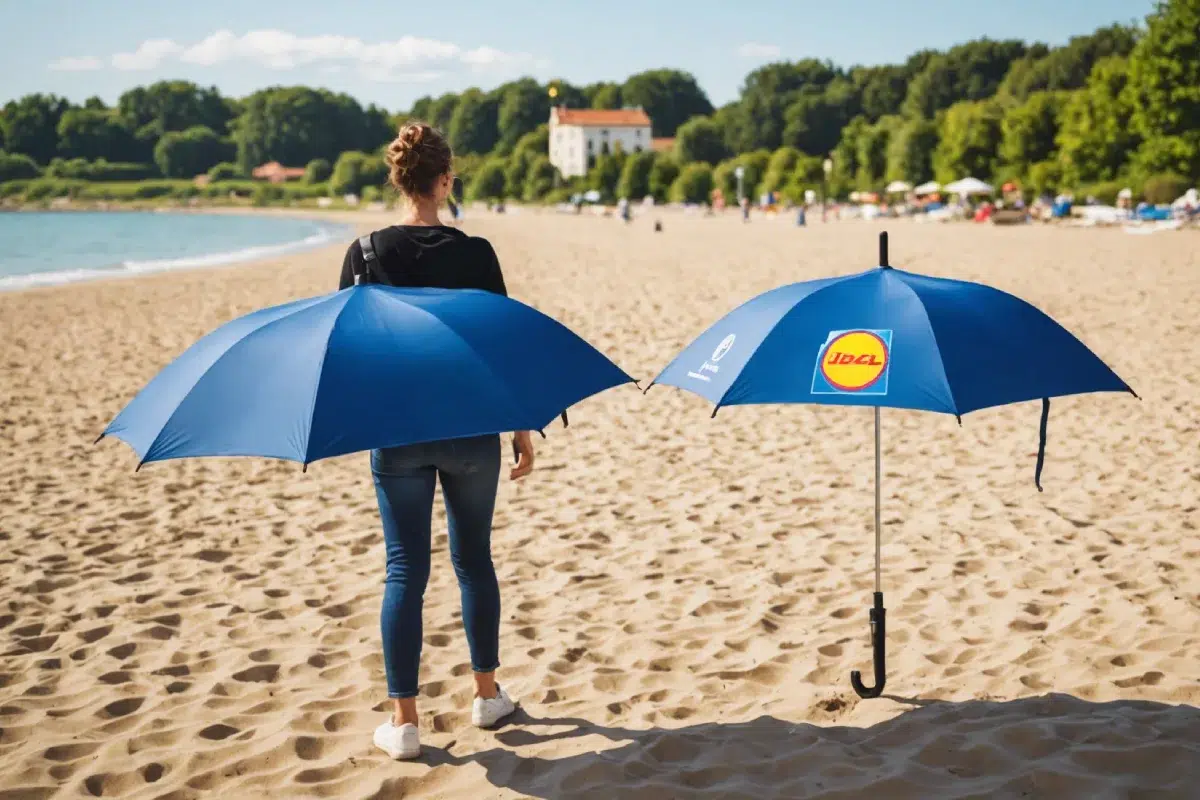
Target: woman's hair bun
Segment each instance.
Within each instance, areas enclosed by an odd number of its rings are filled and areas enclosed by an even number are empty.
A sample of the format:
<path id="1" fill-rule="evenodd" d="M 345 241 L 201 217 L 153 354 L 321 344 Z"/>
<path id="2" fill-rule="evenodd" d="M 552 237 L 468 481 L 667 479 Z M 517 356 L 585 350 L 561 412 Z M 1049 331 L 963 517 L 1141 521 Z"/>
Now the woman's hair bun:
<path id="1" fill-rule="evenodd" d="M 418 121 L 411 121 L 401 127 L 395 139 L 388 147 L 386 161 L 389 168 L 389 181 L 396 190 L 409 197 L 423 196 L 431 193 L 438 179 L 451 171 L 453 159 L 451 148 L 443 135 L 433 127 Z"/>

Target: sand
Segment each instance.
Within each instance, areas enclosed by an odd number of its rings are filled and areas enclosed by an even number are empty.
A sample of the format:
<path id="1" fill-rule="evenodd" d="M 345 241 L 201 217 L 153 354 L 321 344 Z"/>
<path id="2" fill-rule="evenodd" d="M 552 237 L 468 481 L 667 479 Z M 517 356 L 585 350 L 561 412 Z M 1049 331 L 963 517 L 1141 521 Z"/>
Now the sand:
<path id="1" fill-rule="evenodd" d="M 492 733 L 470 727 L 471 676 L 440 510 L 428 597 L 420 704 L 425 756 L 416 763 L 391 762 L 370 745 L 387 705 L 377 627 L 384 555 L 365 455 L 300 466 L 252 459 L 155 463 L 134 474 L 135 456 L 119 441 L 92 441 L 144 382 L 199 336 L 244 311 L 332 289 L 341 263 L 340 247 L 263 263 L 0 294 L 0 798 L 384 797 L 1193 798 L 1200 775 L 1200 461 L 1200 236 L 1186 232 L 1134 238 L 1118 231 L 892 224 L 892 263 L 920 271 L 986 281 L 1031 300 L 1077 333 L 1141 394 L 1070 398 L 1053 403 L 1043 495 L 1032 484 L 1040 405 L 1031 403 L 954 418 L 884 411 L 884 585 L 889 613 L 889 673 L 885 698 L 860 701 L 847 682 L 851 668 L 870 672 L 867 619 L 872 583 L 872 443 L 869 411 L 798 406 L 726 408 L 712 421 L 706 403 L 670 387 L 615 389 L 572 410 L 570 428 L 549 430 L 533 478 L 502 485 L 493 546 L 504 598 L 500 680 L 523 705 L 511 723 Z M 877 224 L 812 225 L 667 216 L 664 233 L 611 220 L 516 214 L 467 222 L 496 245 L 512 292 L 573 327 L 637 378 L 648 379 L 705 326 L 745 299 L 785 282 L 864 269 L 875 262 Z M 385 220 L 362 213 L 349 218 L 366 228 Z"/>

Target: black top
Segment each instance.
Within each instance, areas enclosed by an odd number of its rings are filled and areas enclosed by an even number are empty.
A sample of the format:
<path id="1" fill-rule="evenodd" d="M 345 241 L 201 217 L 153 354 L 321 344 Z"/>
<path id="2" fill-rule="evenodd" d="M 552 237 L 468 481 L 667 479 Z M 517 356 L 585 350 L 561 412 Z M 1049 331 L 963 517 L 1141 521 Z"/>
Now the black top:
<path id="1" fill-rule="evenodd" d="M 460 230 L 447 226 L 405 226 L 384 228 L 372 234 L 372 241 L 377 257 L 366 270 L 361 246 L 357 240 L 348 247 L 342 268 L 339 290 L 354 285 L 354 271 L 364 272 L 364 282 L 401 287 L 463 288 L 480 289 L 507 296 L 506 287 L 495 251 L 486 239 L 468 236 Z"/>

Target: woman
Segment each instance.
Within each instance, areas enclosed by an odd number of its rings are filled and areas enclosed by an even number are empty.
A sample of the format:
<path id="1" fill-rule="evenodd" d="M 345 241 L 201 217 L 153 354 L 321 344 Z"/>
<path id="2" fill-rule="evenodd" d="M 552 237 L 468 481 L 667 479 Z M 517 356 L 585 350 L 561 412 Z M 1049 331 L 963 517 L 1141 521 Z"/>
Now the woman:
<path id="1" fill-rule="evenodd" d="M 490 555 L 490 535 L 501 460 L 500 436 L 494 434 L 471 438 L 439 441 L 372 451 L 371 465 L 385 538 L 387 569 L 381 617 L 382 638 L 388 694 L 394 701 L 394 714 L 375 731 L 374 744 L 395 759 L 415 758 L 420 753 L 416 700 L 422 637 L 422 602 L 430 568 L 431 520 L 436 480 L 440 479 L 447 513 L 451 559 L 460 585 L 463 617 L 474 672 L 475 692 L 472 722 L 479 727 L 490 727 L 515 710 L 515 704 L 496 682 L 500 612 L 499 588 Z M 368 282 L 410 287 L 471 288 L 507 294 L 496 253 L 487 241 L 441 224 L 438 213 L 453 189 L 452 152 L 444 137 L 432 127 L 416 122 L 405 125 L 387 151 L 390 183 L 408 203 L 404 223 L 371 233 L 369 241 L 375 257 L 365 258 L 359 241 L 352 244 L 345 255 L 340 288 L 352 286 L 357 272 Z M 533 469 L 534 453 L 529 431 L 514 433 L 518 462 L 509 475 L 513 480 L 526 476 Z"/>

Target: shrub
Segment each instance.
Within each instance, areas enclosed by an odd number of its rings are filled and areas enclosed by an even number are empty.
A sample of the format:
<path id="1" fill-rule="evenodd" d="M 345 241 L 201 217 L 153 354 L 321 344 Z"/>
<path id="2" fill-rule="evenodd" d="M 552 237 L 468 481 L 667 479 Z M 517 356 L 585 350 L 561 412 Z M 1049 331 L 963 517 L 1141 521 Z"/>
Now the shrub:
<path id="1" fill-rule="evenodd" d="M 47 177 L 93 181 L 137 181 L 153 179 L 160 177 L 158 170 L 153 164 L 117 162 L 109 162 L 103 158 L 92 161 L 80 158 L 68 159 L 57 158 L 52 160 L 45 173 Z"/>
<path id="2" fill-rule="evenodd" d="M 315 184 L 327 182 L 330 178 L 332 174 L 332 166 L 328 160 L 320 158 L 311 161 L 306 165 L 304 179 L 305 183 Z"/>
<path id="3" fill-rule="evenodd" d="M 256 185 L 251 196 L 252 203 L 256 206 L 266 206 L 284 199 L 284 192 L 283 187 L 275 184 L 263 184 L 261 183 Z"/>
<path id="4" fill-rule="evenodd" d="M 1106 205 L 1115 205 L 1119 193 L 1126 183 L 1119 181 L 1105 181 L 1092 184 L 1081 188 L 1076 194 L 1085 197 L 1092 196 L 1099 202 Z"/>
<path id="5" fill-rule="evenodd" d="M 505 196 L 506 185 L 504 164 L 503 160 L 496 159 L 485 163 L 476 173 L 468 188 L 467 194 L 470 200 L 492 200 L 501 198 Z"/>
<path id="6" fill-rule="evenodd" d="M 1162 173 L 1148 177 L 1144 183 L 1142 193 L 1145 200 L 1152 204 L 1158 204 L 1171 203 L 1190 188 L 1191 182 L 1183 176 L 1173 173 Z"/>
<path id="7" fill-rule="evenodd" d="M 711 166 L 703 162 L 694 162 L 686 166 L 672 185 L 670 191 L 670 199 L 675 202 L 694 203 L 707 203 L 713 188 L 713 171 Z"/>
<path id="8" fill-rule="evenodd" d="M 238 164 L 231 162 L 222 162 L 215 165 L 208 170 L 207 175 L 210 181 L 215 182 L 228 180 L 241 179 L 246 177 Z"/>
<path id="9" fill-rule="evenodd" d="M 41 170 L 33 160 L 24 154 L 16 153 L 10 153 L 0 150 L 0 182 L 4 182 L 37 178 L 41 175 Z"/>

